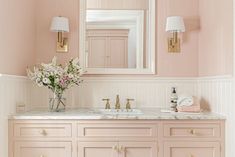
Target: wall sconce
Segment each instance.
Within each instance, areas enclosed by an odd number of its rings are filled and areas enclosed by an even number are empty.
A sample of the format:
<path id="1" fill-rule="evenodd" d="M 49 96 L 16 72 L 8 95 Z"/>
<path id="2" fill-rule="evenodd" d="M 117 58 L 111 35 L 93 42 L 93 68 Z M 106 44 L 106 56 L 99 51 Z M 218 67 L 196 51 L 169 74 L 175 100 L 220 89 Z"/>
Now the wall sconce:
<path id="1" fill-rule="evenodd" d="M 69 22 L 68 18 L 62 17 L 54 17 L 52 20 L 51 26 L 50 30 L 53 32 L 57 32 L 58 33 L 57 38 L 57 50 L 55 51 L 60 52 L 68 52 L 68 39 L 64 37 L 63 38 L 63 33 L 65 32 L 69 32 Z"/>
<path id="2" fill-rule="evenodd" d="M 168 38 L 168 52 L 170 52 L 174 53 L 179 52 L 181 51 L 180 46 L 180 39 L 178 37 L 178 33 L 181 32 L 185 32 L 185 27 L 183 18 L 179 16 L 172 16 L 167 18 L 166 31 L 172 33 L 172 37 Z"/>

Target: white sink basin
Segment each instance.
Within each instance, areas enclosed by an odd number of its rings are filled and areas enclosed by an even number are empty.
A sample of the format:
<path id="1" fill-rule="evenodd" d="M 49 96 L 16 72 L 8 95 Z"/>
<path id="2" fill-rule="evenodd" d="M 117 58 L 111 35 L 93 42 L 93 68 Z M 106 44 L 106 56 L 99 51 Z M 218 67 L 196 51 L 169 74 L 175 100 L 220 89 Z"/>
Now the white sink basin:
<path id="1" fill-rule="evenodd" d="M 117 115 L 140 115 L 144 113 L 140 110 L 138 109 L 128 109 L 130 110 L 124 109 L 118 109 L 120 110 L 114 109 L 99 109 L 99 112 L 102 114 Z"/>

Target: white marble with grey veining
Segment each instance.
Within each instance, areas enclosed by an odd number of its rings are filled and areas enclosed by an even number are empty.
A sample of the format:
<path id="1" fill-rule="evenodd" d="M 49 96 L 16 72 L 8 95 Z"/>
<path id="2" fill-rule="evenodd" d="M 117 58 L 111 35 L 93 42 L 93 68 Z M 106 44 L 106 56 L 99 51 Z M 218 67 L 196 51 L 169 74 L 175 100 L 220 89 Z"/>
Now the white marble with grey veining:
<path id="1" fill-rule="evenodd" d="M 140 110 L 144 113 L 142 114 L 134 115 L 130 114 L 120 115 L 104 114 L 100 113 L 98 109 L 73 109 L 63 112 L 59 112 L 37 111 L 31 111 L 23 113 L 11 115 L 10 114 L 9 119 L 28 120 L 81 120 L 112 120 L 116 119 L 117 120 L 119 119 L 124 120 L 122 119 L 131 120 L 135 119 L 138 120 L 224 120 L 225 118 L 224 116 L 214 113 L 162 113 L 160 109 L 142 109 Z"/>

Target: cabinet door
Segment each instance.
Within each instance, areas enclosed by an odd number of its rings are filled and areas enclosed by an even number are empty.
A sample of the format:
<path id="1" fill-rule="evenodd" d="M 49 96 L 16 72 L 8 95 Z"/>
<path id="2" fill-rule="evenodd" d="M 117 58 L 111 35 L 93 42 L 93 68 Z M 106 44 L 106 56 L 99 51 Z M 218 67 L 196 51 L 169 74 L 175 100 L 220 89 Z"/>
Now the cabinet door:
<path id="1" fill-rule="evenodd" d="M 128 48 L 127 37 L 110 37 L 109 40 L 109 44 L 108 49 L 109 47 L 109 53 L 108 68 L 127 68 L 127 62 Z"/>
<path id="2" fill-rule="evenodd" d="M 216 142 L 166 142 L 164 145 L 164 157 L 221 157 L 220 148 L 220 144 Z"/>
<path id="3" fill-rule="evenodd" d="M 91 68 L 102 68 L 106 67 L 107 58 L 110 56 L 107 56 L 107 38 L 105 37 L 101 37 L 97 36 L 95 37 L 89 37 L 88 42 L 88 67 Z"/>
<path id="4" fill-rule="evenodd" d="M 78 157 L 118 157 L 118 151 L 117 153 L 118 143 L 116 142 L 79 142 L 78 145 Z"/>
<path id="5" fill-rule="evenodd" d="M 120 152 L 119 155 L 122 155 L 119 157 L 156 157 L 158 156 L 157 151 L 157 143 L 155 142 L 120 142 L 119 144 L 119 148 Z"/>
<path id="6" fill-rule="evenodd" d="M 71 157 L 72 155 L 71 146 L 71 142 L 15 142 L 14 153 L 14 157 Z"/>

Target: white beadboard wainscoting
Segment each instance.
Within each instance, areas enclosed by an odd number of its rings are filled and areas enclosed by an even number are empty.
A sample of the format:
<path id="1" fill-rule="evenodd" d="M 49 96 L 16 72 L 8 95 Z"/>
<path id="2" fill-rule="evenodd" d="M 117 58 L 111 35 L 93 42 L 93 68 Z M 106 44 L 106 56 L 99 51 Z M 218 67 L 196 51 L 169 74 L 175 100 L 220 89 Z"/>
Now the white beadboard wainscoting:
<path id="1" fill-rule="evenodd" d="M 0 156 L 3 157 L 7 157 L 8 151 L 8 115 L 16 112 L 16 106 L 19 105 L 26 104 L 24 105 L 29 105 L 30 103 L 30 99 L 31 83 L 24 77 L 15 76 L 1 75 L 0 78 L 0 152 L 1 152 Z"/>
<path id="2" fill-rule="evenodd" d="M 145 108 L 149 108 L 158 107 L 165 108 L 169 106 L 170 96 L 172 87 L 177 87 L 178 93 L 188 93 L 194 95 L 197 93 L 197 80 L 192 78 L 158 78 L 154 77 L 132 78 L 110 78 L 83 78 L 84 82 L 78 87 L 73 88 L 66 93 L 68 107 L 72 108 L 83 107 L 81 108 L 91 107 L 100 108 L 104 108 L 105 104 L 102 100 L 104 98 L 110 98 L 112 107 L 114 107 L 116 96 L 119 93 L 122 107 L 125 107 L 127 97 L 128 98 L 132 98 L 136 100 L 133 103 L 133 107 Z M 33 86 L 31 94 L 32 100 L 31 106 L 30 107 L 34 108 L 43 107 L 47 107 L 48 103 L 49 94 L 48 90 L 34 86 Z"/>
<path id="3" fill-rule="evenodd" d="M 214 112 L 227 116 L 227 138 L 226 143 L 227 153 L 227 157 L 231 157 L 231 154 L 235 154 L 235 150 L 231 147 L 235 144 L 235 137 L 233 134 L 235 131 L 235 125 L 233 125 L 235 119 L 234 90 L 235 83 L 233 78 L 229 76 L 220 76 L 216 77 L 194 78 L 170 78 L 148 77 L 89 77 L 83 78 L 84 80 L 83 84 L 68 91 L 65 95 L 67 99 L 67 103 L 70 108 L 85 107 L 95 107 L 100 108 L 104 107 L 104 102 L 102 102 L 102 98 L 110 98 L 112 106 L 114 105 L 116 95 L 119 94 L 124 108 L 126 98 L 135 98 L 134 107 L 146 108 L 151 107 L 160 107 L 164 108 L 169 106 L 169 100 L 171 91 L 171 87 L 177 87 L 178 93 L 184 93 L 194 95 L 200 98 L 203 105 L 208 106 Z M 0 152 L 3 152 L 3 156 L 7 156 L 7 116 L 12 113 L 15 113 L 17 106 L 21 106 L 25 105 L 25 110 L 41 108 L 48 108 L 48 101 L 50 93 L 47 89 L 37 87 L 25 77 L 2 75 L 0 77 L 0 90 L 1 94 L 0 105 L 0 127 L 0 139 L 4 139 L 0 141 Z"/>
<path id="4" fill-rule="evenodd" d="M 235 90 L 234 92 L 235 80 L 230 76 L 219 76 L 217 77 L 216 77 L 199 78 L 197 88 L 198 86 L 198 97 L 201 98 L 201 104 L 204 105 L 209 106 L 212 112 L 214 112 L 225 115 L 227 119 L 226 120 L 226 157 L 233 157 L 235 153 L 234 144 L 235 146 L 235 134 L 234 136 L 235 128 L 234 122 L 235 120 L 235 104 L 234 106 L 235 98 Z"/>

